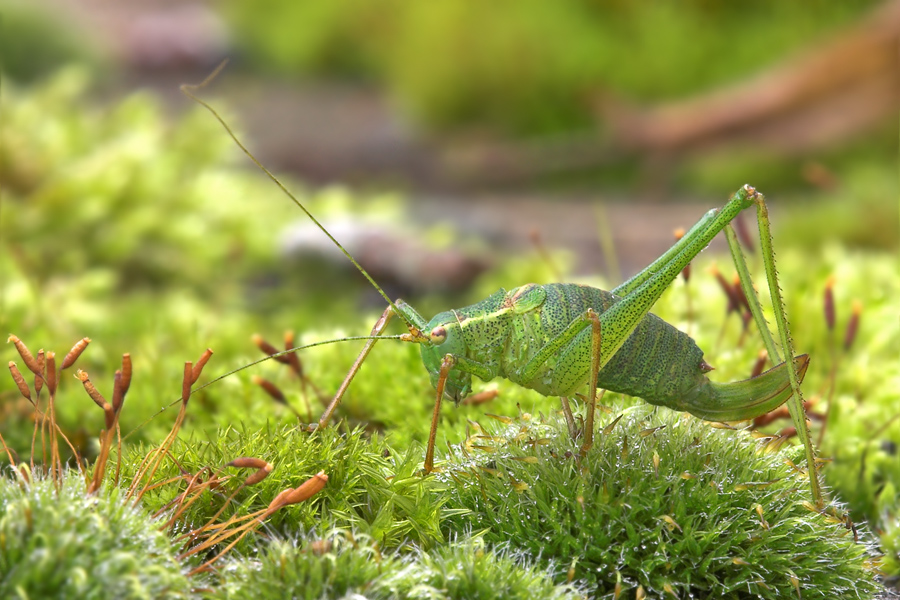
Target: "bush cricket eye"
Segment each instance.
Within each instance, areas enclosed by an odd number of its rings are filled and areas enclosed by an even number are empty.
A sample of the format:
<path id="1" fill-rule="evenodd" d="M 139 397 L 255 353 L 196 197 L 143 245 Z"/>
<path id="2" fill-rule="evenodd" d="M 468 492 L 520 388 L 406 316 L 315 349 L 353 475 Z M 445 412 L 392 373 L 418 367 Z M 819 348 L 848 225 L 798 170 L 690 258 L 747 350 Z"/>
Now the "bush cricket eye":
<path id="1" fill-rule="evenodd" d="M 436 326 L 430 333 L 430 338 L 432 343 L 438 345 L 442 344 L 446 340 L 447 334 L 446 329 L 442 326 Z"/>

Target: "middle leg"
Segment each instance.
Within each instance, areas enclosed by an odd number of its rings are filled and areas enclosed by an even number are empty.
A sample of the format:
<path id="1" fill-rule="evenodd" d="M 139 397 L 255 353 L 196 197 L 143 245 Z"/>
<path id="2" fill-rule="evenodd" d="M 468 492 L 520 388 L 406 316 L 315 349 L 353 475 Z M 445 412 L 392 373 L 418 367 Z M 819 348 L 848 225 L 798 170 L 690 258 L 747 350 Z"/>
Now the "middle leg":
<path id="1" fill-rule="evenodd" d="M 590 372 L 587 414 L 585 428 L 584 442 L 580 450 L 580 454 L 583 458 L 593 445 L 594 414 L 596 409 L 598 374 L 600 369 L 602 340 L 600 319 L 596 312 L 589 309 L 586 316 L 591 321 L 591 368 Z"/>

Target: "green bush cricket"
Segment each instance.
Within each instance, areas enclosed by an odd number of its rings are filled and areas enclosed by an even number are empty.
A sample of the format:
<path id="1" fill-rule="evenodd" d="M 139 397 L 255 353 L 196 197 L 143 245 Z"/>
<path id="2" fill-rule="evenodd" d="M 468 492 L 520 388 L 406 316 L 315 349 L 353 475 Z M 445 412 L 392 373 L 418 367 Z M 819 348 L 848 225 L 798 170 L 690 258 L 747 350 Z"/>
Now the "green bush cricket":
<path id="1" fill-rule="evenodd" d="M 710 210 L 673 246 L 649 266 L 610 292 L 575 284 L 527 284 L 509 291 L 502 289 L 481 302 L 464 308 L 442 312 L 428 322 L 403 300 L 392 301 L 376 282 L 280 181 L 248 151 L 214 109 L 190 91 L 206 84 L 219 70 L 198 86 L 181 86 L 184 93 L 210 111 L 246 155 L 324 232 L 387 301 L 388 307 L 374 325 L 365 345 L 327 408 L 313 428 L 326 426 L 348 387 L 391 318 L 399 315 L 409 331 L 398 339 L 420 345 L 423 363 L 437 392 L 423 470 L 433 472 L 434 447 L 441 403 L 445 396 L 457 403 L 470 393 L 473 374 L 486 382 L 498 376 L 547 396 L 559 396 L 573 437 L 576 433 L 567 399 L 588 384 L 589 391 L 581 452 L 583 458 L 593 443 L 594 414 L 598 387 L 637 396 L 651 404 L 665 406 L 713 421 L 734 421 L 755 418 L 786 403 L 805 451 L 811 490 L 817 508 L 823 506 L 814 452 L 804 411 L 800 384 L 809 363 L 805 354 L 783 362 L 766 322 L 731 221 L 742 211 L 755 205 L 762 253 L 781 345 L 787 357 L 794 355 L 777 278 L 767 208 L 763 195 L 747 184 L 738 190 L 722 208 Z M 723 229 L 755 322 L 775 367 L 756 377 L 732 383 L 712 383 L 705 374 L 712 369 L 703 359 L 703 353 L 689 336 L 648 312 L 683 269 Z"/>

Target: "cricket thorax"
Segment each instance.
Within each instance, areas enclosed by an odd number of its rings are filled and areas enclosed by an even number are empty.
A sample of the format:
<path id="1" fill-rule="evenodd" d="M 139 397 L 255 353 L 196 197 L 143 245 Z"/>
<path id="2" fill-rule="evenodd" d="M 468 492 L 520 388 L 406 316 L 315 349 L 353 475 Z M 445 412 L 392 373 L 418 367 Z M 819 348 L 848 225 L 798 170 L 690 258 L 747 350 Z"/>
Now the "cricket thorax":
<path id="1" fill-rule="evenodd" d="M 501 289 L 479 303 L 452 311 L 460 325 L 466 344 L 466 357 L 486 366 L 491 372 L 493 377 L 503 376 L 500 363 L 500 350 L 507 342 L 510 332 L 510 324 L 514 316 L 509 301 L 509 294 L 505 289 Z"/>
<path id="2" fill-rule="evenodd" d="M 503 350 L 500 374 L 519 384 L 547 395 L 570 395 L 586 386 L 590 369 L 590 327 L 586 328 L 565 346 L 548 358 L 533 379 L 522 379 L 523 367 L 545 346 L 562 333 L 573 321 L 582 317 L 589 307 L 601 315 L 620 300 L 610 292 L 576 284 L 549 284 L 541 286 L 525 286 L 509 292 L 508 297 L 517 296 L 519 310 L 509 310 L 504 321 L 509 330 Z M 703 353 L 690 337 L 652 314 L 648 314 L 599 372 L 598 387 L 639 397 L 656 404 L 671 404 L 682 394 L 691 390 L 705 379 L 702 364 Z"/>

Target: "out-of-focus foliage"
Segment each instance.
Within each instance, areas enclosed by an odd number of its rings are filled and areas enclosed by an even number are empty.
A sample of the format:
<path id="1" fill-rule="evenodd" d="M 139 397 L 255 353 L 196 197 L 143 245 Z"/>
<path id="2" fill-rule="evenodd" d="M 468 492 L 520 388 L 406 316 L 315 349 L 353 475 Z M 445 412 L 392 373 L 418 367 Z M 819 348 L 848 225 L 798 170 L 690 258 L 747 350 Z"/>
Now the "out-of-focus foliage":
<path id="1" fill-rule="evenodd" d="M 207 374 L 238 367 L 260 356 L 249 340 L 252 333 L 262 330 L 277 339 L 284 329 L 304 330 L 352 321 L 372 291 L 357 272 L 334 268 L 330 263 L 301 264 L 281 257 L 278 241 L 286 224 L 307 219 L 266 180 L 244 167 L 248 164 L 205 111 L 191 112 L 171 124 L 154 96 L 140 92 L 111 107 L 97 107 L 89 98 L 90 78 L 83 69 L 71 68 L 33 88 L 1 87 L 5 125 L 0 131 L 0 183 L 4 200 L 0 216 L 0 329 L 21 336 L 30 347 L 56 351 L 60 358 L 76 340 L 86 336 L 94 340 L 79 362 L 106 395 L 112 387 L 112 374 L 123 352 L 132 353 L 136 378 L 120 423 L 128 433 L 179 395 L 182 364 L 210 346 L 217 353 Z M 200 428 L 230 425 L 252 415 L 291 420 L 294 415 L 276 406 L 246 379 L 234 378 L 198 396 L 189 415 Z M 337 187 L 306 194 L 296 189 L 310 209 L 323 220 L 371 215 L 381 220 L 400 217 L 395 195 L 362 196 Z M 103 416 L 80 403 L 87 398 L 78 382 L 67 377 L 60 385 L 59 422 L 83 455 L 93 457 Z M 11 393 L 0 405 L 0 433 L 23 456 L 31 443 L 31 404 Z M 169 425 L 162 417 L 136 431 L 131 441 L 160 439 Z M 441 243 L 450 243 L 453 236 L 444 234 Z"/>
<path id="2" fill-rule="evenodd" d="M 778 229 L 782 234 L 785 244 L 801 246 L 809 253 L 819 252 L 823 247 L 838 241 L 852 248 L 897 251 L 900 247 L 900 204 L 897 200 L 900 191 L 894 169 L 875 158 L 871 163 L 859 163 L 846 170 L 839 186 L 832 190 L 803 199 L 786 207 Z"/>
<path id="3" fill-rule="evenodd" d="M 153 413 L 179 396 L 182 361 L 195 359 L 209 345 L 218 353 L 211 368 L 219 371 L 257 358 L 248 337 L 282 313 L 279 327 L 305 328 L 313 318 L 319 323 L 345 319 L 359 303 L 355 293 L 332 297 L 316 292 L 324 273 L 296 272 L 280 258 L 277 239 L 284 224 L 299 216 L 297 208 L 279 197 L 270 183 L 242 168 L 232 143 L 203 110 L 169 124 L 156 98 L 140 92 L 111 107 L 99 107 L 89 100 L 90 78 L 83 69 L 70 68 L 32 89 L 1 86 L 4 126 L 0 131 L 0 184 L 4 201 L 0 215 L 0 329 L 18 334 L 32 347 L 56 351 L 61 358 L 73 342 L 86 336 L 95 340 L 79 362 L 105 394 L 112 388 L 112 371 L 123 352 L 133 354 L 136 377 L 120 427 L 129 433 Z M 60 424 L 84 456 L 93 457 L 103 419 L 100 411 L 86 415 L 79 382 L 66 378 L 59 387 L 63 400 L 57 408 Z M 233 423 L 237 415 L 272 405 L 258 397 L 256 387 L 235 379 L 217 392 L 205 394 L 194 403 L 189 420 L 204 415 L 207 423 Z M 0 404 L 0 431 L 12 447 L 24 455 L 31 443 L 31 404 L 11 393 Z M 324 191 L 305 201 L 322 217 L 369 211 L 353 195 L 337 190 Z M 169 425 L 160 418 L 141 429 L 132 439 L 158 439 Z M 373 203 L 371 210 L 382 210 L 389 199 Z M 334 311 L 328 318 L 320 316 L 326 306 Z"/>
<path id="4" fill-rule="evenodd" d="M 543 133 L 580 128 L 593 121 L 591 101 L 603 92 L 642 100 L 655 100 L 705 90 L 752 72 L 862 13 L 875 2 L 816 3 L 814 11 L 807 4 L 773 1 L 746 3 L 665 0 L 649 3 L 584 0 L 550 3 L 537 0 L 491 3 L 459 1 L 436 3 L 382 2 L 374 4 L 353 0 L 300 3 L 282 0 L 262 9 L 251 3 L 236 1 L 229 4 L 231 20 L 252 59 L 260 67 L 297 74 L 335 73 L 382 82 L 414 115 L 436 127 L 454 124 L 488 124 L 516 132 Z"/>
<path id="5" fill-rule="evenodd" d="M 2 0 L 0 4 L 0 73 L 22 83 L 30 82 L 50 74 L 64 65 L 78 61 L 95 62 L 97 58 L 94 52 L 87 47 L 86 41 L 58 22 L 50 18 L 50 14 L 32 4 L 10 0 Z"/>
<path id="6" fill-rule="evenodd" d="M 882 565 L 884 572 L 895 577 L 900 576 L 900 517 L 896 517 L 893 522 L 888 525 L 881 537 L 882 548 L 881 549 L 885 556 Z"/>
<path id="7" fill-rule="evenodd" d="M 0 214 L 0 233 L 19 265 L 39 284 L 54 276 L 107 272 L 117 289 L 152 286 L 209 286 L 224 272 L 237 274 L 275 254 L 266 234 L 271 227 L 266 211 L 252 209 L 259 181 L 227 168 L 226 158 L 233 152 L 220 129 L 196 111 L 172 126 L 166 124 L 157 100 L 150 95 L 137 93 L 115 107 L 92 106 L 86 94 L 90 81 L 84 70 L 73 68 L 63 72 L 39 87 L 25 91 L 5 84 L 2 89 L 5 122 L 0 147 L 0 171 L 7 209 Z"/>

